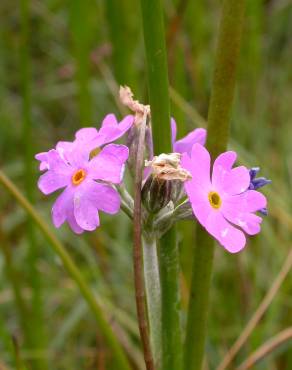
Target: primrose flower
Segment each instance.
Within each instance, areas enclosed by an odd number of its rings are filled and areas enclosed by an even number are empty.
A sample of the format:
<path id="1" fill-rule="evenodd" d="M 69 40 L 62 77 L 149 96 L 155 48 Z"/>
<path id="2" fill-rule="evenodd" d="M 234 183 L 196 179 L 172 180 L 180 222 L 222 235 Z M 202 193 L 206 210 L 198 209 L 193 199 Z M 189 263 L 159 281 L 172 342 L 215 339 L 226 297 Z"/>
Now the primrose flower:
<path id="1" fill-rule="evenodd" d="M 171 129 L 173 152 L 183 153 L 187 153 L 190 155 L 192 148 L 192 146 L 196 143 L 198 143 L 202 145 L 205 145 L 206 140 L 207 132 L 206 130 L 202 128 L 198 128 L 192 131 L 187 135 L 183 138 L 177 141 L 176 142 L 177 130 L 177 126 L 175 121 L 172 117 L 171 122 Z"/>
<path id="2" fill-rule="evenodd" d="M 232 168 L 237 156 L 235 152 L 231 151 L 225 152 L 218 156 L 214 163 L 211 179 L 210 176 L 210 154 L 201 144 L 194 144 L 190 156 L 186 153 L 182 155 L 181 165 L 191 173 L 192 179 L 184 183 L 185 189 L 191 203 L 194 214 L 202 226 L 214 237 L 218 240 L 221 245 L 231 253 L 235 253 L 243 249 L 246 243 L 245 233 L 252 235 L 259 233 L 262 218 L 254 213 L 266 207 L 266 197 L 259 192 L 254 190 L 249 190 L 250 182 L 250 177 L 249 170 L 243 166 Z"/>
<path id="3" fill-rule="evenodd" d="M 61 157 L 66 161 L 71 155 L 70 153 L 75 151 L 75 147 L 82 146 L 84 151 L 87 150 L 89 153 L 95 149 L 112 142 L 118 139 L 126 133 L 130 128 L 133 124 L 134 120 L 134 115 L 128 115 L 119 123 L 116 118 L 114 114 L 109 114 L 103 119 L 102 123 L 101 128 L 98 130 L 92 127 L 87 128 L 83 128 L 77 131 L 75 135 L 75 141 L 73 142 L 61 141 L 57 143 L 56 149 L 59 153 Z M 43 152 L 36 155 L 36 159 L 40 161 L 39 169 L 42 171 L 48 169 L 48 152 Z"/>
<path id="4" fill-rule="evenodd" d="M 58 229 L 66 220 L 73 231 L 78 234 L 86 230 L 91 231 L 100 225 L 98 210 L 111 214 L 116 214 L 120 208 L 120 197 L 118 193 L 110 184 L 118 184 L 122 181 L 125 165 L 129 152 L 127 146 L 111 144 L 105 146 L 97 155 L 90 159 L 88 150 L 84 150 L 84 146 L 75 143 L 74 150 L 66 151 L 66 160 L 58 150 L 53 149 L 46 153 L 47 171 L 39 177 L 38 188 L 45 194 L 50 194 L 60 189 L 65 188 L 54 203 L 52 210 L 52 218 L 54 224 Z"/>

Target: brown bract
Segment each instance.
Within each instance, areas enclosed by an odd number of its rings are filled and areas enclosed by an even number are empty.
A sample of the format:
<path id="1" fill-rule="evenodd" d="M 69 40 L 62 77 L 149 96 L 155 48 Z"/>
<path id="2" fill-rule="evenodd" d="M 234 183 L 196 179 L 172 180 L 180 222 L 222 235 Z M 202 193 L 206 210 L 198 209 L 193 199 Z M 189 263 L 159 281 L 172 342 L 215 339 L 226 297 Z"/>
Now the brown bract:
<path id="1" fill-rule="evenodd" d="M 120 86 L 119 96 L 122 103 L 122 104 L 126 106 L 135 113 L 135 124 L 139 125 L 142 121 L 144 117 L 150 115 L 150 106 L 141 104 L 138 100 L 134 100 L 132 91 L 131 90 L 128 86 Z"/>
<path id="2" fill-rule="evenodd" d="M 176 153 L 164 154 L 156 156 L 150 161 L 145 161 L 145 167 L 151 167 L 152 171 L 152 175 L 158 178 L 166 180 L 175 180 L 186 181 L 192 178 L 191 174 L 186 170 L 180 166 L 181 153 Z"/>

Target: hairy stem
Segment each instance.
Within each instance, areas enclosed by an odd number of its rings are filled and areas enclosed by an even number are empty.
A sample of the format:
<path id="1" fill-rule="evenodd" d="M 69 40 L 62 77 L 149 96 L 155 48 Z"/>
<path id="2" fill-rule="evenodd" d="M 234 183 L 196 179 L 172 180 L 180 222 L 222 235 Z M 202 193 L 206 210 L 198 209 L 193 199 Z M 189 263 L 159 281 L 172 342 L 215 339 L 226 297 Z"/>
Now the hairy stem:
<path id="1" fill-rule="evenodd" d="M 144 146 L 146 127 L 146 114 L 141 124 L 137 149 L 136 163 L 135 168 L 134 201 L 134 213 L 133 217 L 134 235 L 134 248 L 133 252 L 134 272 L 134 278 L 136 298 L 136 304 L 139 328 L 144 352 L 144 358 L 147 370 L 155 370 L 153 359 L 150 343 L 149 336 L 146 314 L 145 303 L 145 293 L 143 275 L 142 237 L 142 214 L 141 193 L 143 170 Z"/>
<path id="2" fill-rule="evenodd" d="M 141 0 L 143 27 L 147 65 L 147 71 L 149 95 L 151 112 L 154 152 L 156 154 L 172 152 L 170 125 L 170 108 L 168 78 L 167 62 L 165 40 L 162 0 Z M 182 349 L 180 335 L 170 335 L 170 333 L 179 333 L 180 329 L 180 324 L 177 312 L 178 282 L 178 257 L 169 259 L 166 253 L 160 253 L 161 288 L 162 296 L 162 355 L 161 368 L 165 370 L 180 370 L 179 359 Z M 160 248 L 172 255 L 177 254 L 175 230 L 170 229 L 165 236 L 160 242 Z M 176 275 L 169 276 L 170 273 Z"/>
<path id="3" fill-rule="evenodd" d="M 157 251 L 157 247 L 155 238 L 147 237 L 143 237 L 143 252 L 144 270 L 144 274 L 146 294 L 147 300 L 146 298 L 148 312 L 148 316 L 150 331 L 150 338 L 151 346 L 153 350 L 153 355 L 155 362 L 155 364 L 159 365 L 161 358 L 161 291 L 159 271 L 159 267 Z"/>
<path id="4" fill-rule="evenodd" d="M 245 0 L 224 0 L 220 25 L 216 55 L 211 98 L 208 115 L 208 128 L 207 147 L 211 154 L 213 160 L 222 152 L 226 150 L 229 133 L 229 124 L 233 99 L 235 91 L 236 73 L 236 69 L 239 58 L 240 43 L 245 9 Z M 191 287 L 187 323 L 187 328 L 185 344 L 184 365 L 185 370 L 201 370 L 204 353 L 210 285 L 211 279 L 214 250 L 213 241 L 203 228 L 199 228 L 197 235 L 198 241 L 195 248 L 194 255 Z"/>

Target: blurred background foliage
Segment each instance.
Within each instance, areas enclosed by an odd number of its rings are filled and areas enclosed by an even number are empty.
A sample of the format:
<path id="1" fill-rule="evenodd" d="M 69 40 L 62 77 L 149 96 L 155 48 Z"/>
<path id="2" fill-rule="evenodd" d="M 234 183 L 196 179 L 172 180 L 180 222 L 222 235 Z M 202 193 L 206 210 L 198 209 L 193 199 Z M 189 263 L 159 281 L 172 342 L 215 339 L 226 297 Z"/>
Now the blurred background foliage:
<path id="1" fill-rule="evenodd" d="M 140 101 L 147 102 L 144 49 L 139 2 L 132 0 L 71 0 L 25 0 L 15 1 L 1 0 L 0 8 L 0 167 L 26 195 L 51 225 L 50 211 L 55 195 L 45 198 L 36 188 L 38 168 L 33 154 L 53 147 L 58 140 L 72 140 L 75 131 L 82 126 L 99 126 L 105 114 L 113 111 L 119 118 L 126 112 L 117 100 L 119 83 L 130 85 Z M 292 3 L 288 0 L 248 0 L 236 99 L 233 110 L 231 147 L 239 151 L 241 162 L 249 166 L 260 165 L 264 176 L 274 181 L 265 192 L 270 200 L 269 215 L 264 221 L 262 233 L 250 240 L 244 252 L 238 255 L 230 255 L 218 247 L 216 251 L 207 347 L 208 352 L 207 367 L 213 370 L 236 339 L 272 284 L 291 250 L 292 210 L 291 186 L 292 180 Z M 1 187 L 0 209 L 0 367 L 38 370 L 55 369 L 114 369 L 111 353 L 105 345 L 97 327 L 74 282 L 68 277 L 61 264 L 39 232 L 12 198 Z M 222 1 L 217 0 L 164 0 L 173 117 L 178 121 L 179 136 L 204 123 L 209 100 L 216 38 Z M 96 294 L 119 339 L 127 350 L 134 367 L 143 368 L 134 304 L 132 264 L 132 227 L 125 215 L 121 214 L 113 217 L 102 216 L 102 227 L 95 232 L 77 237 L 65 226 L 55 232 L 66 246 Z M 264 316 L 237 357 L 237 365 L 263 343 L 292 323 L 291 275 L 283 283 Z M 194 222 L 186 222 L 179 225 L 181 265 L 182 308 L 187 305 Z M 256 365 L 255 369 L 282 370 L 292 368 L 291 340 Z"/>

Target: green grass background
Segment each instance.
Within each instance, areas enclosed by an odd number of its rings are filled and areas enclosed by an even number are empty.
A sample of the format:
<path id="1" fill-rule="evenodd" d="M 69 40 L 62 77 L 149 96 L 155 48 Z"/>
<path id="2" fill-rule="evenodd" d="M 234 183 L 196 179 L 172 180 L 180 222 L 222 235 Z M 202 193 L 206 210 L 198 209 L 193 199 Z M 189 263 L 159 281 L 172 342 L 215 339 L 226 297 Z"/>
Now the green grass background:
<path id="1" fill-rule="evenodd" d="M 131 86 L 139 100 L 147 102 L 144 49 L 139 2 L 132 0 L 74 0 L 70 1 L 52 0 L 2 0 L 0 4 L 0 167 L 27 196 L 51 225 L 50 211 L 55 195 L 44 198 L 37 189 L 37 163 L 33 158 L 34 153 L 48 150 L 59 140 L 72 140 L 75 131 L 82 126 L 99 126 L 104 115 L 112 111 L 120 118 L 124 112 L 117 100 L 119 83 Z M 207 348 L 208 367 L 213 370 L 242 330 L 276 277 L 291 250 L 292 210 L 291 186 L 292 182 L 292 8 L 290 0 L 247 0 L 247 10 L 236 96 L 232 117 L 231 146 L 239 151 L 241 164 L 260 166 L 263 174 L 274 182 L 263 191 L 269 198 L 269 216 L 264 220 L 261 234 L 250 239 L 246 249 L 238 255 L 230 255 L 220 247 L 216 247 Z M 97 327 L 74 282 L 70 279 L 44 239 L 13 199 L 1 187 L 0 193 L 0 363 L 13 370 L 18 365 L 31 370 L 114 369 L 111 353 L 105 345 Z M 202 123 L 200 116 L 206 117 L 209 99 L 215 48 L 221 5 L 219 0 L 176 1 L 164 0 L 170 83 L 172 87 L 172 114 L 177 120 L 180 136 Z M 142 364 L 135 310 L 133 287 L 131 225 L 122 213 L 113 217 L 102 216 L 102 227 L 95 232 L 77 238 L 65 225 L 55 233 L 64 243 L 98 297 L 105 311 L 111 315 L 119 338 L 129 346 L 132 360 L 137 368 Z M 238 364 L 263 343 L 292 323 L 291 273 L 234 362 Z M 194 228 L 193 221 L 179 224 L 183 320 L 187 303 Z M 291 340 L 255 366 L 260 370 L 292 370 Z M 12 335 L 17 338 L 18 352 L 12 344 Z"/>

